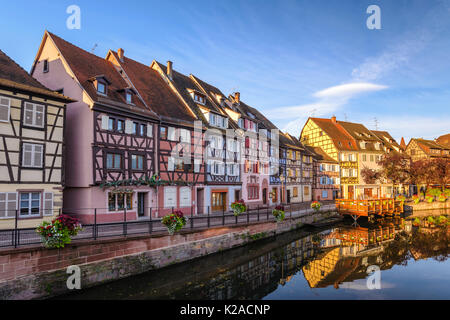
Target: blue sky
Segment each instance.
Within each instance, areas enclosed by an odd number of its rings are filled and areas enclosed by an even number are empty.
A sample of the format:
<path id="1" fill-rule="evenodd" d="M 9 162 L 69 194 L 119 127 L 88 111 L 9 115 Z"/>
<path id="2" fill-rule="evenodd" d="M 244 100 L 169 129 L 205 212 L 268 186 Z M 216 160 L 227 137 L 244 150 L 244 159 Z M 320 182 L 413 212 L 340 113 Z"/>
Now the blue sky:
<path id="1" fill-rule="evenodd" d="M 90 50 L 96 45 L 94 53 L 104 58 L 108 49 L 124 48 L 126 56 L 148 64 L 154 59 L 163 63 L 172 59 L 175 69 L 186 74 L 193 74 L 218 87 L 225 93 L 240 91 L 242 100 L 265 113 L 279 127 L 298 136 L 308 116 L 325 117 L 336 115 L 338 119 L 364 123 L 370 129 L 374 129 L 377 121 L 379 130 L 387 130 L 397 139 L 414 137 L 435 138 L 450 131 L 450 1 L 401 1 L 349 1 L 264 1 L 258 0 L 236 1 L 231 0 L 201 1 L 44 1 L 38 2 L 17 0 L 3 3 L 3 12 L 9 12 L 0 19 L 1 49 L 29 71 L 46 28 L 56 34 L 86 50 Z M 66 8 L 73 3 L 81 8 L 81 30 L 69 30 L 66 26 Z M 367 6 L 377 4 L 381 10 L 381 30 L 369 30 L 366 26 Z"/>

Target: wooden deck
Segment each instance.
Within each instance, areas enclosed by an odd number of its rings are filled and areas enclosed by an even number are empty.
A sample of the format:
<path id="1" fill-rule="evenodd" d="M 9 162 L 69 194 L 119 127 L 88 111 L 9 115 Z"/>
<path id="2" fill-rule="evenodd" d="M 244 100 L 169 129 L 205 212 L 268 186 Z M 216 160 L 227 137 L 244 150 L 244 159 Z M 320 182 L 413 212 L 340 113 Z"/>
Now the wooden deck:
<path id="1" fill-rule="evenodd" d="M 341 215 L 352 215 L 350 216 L 355 217 L 366 216 L 364 217 L 374 216 L 399 215 L 404 212 L 403 202 L 396 200 L 392 198 L 380 198 L 382 199 L 364 200 L 336 199 L 336 207 L 338 211 Z"/>

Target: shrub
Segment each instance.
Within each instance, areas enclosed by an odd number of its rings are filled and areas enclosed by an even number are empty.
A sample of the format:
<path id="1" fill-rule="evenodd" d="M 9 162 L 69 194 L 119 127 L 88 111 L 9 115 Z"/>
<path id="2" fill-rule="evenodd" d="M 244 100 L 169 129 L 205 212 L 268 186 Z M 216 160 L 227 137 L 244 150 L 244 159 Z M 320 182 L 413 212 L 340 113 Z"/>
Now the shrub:
<path id="1" fill-rule="evenodd" d="M 446 197 L 445 193 L 441 193 L 438 198 L 439 201 L 441 202 L 445 202 L 447 199 L 447 195 Z"/>
<path id="2" fill-rule="evenodd" d="M 428 194 L 434 197 L 436 197 L 440 195 L 442 191 L 438 188 L 432 188 L 428 190 L 427 193 Z"/>
<path id="3" fill-rule="evenodd" d="M 426 194 L 425 199 L 425 201 L 429 202 L 427 203 L 432 203 L 434 199 L 434 196 L 430 195 L 431 194 Z"/>
<path id="4" fill-rule="evenodd" d="M 420 198 L 419 195 L 414 195 L 413 194 L 412 199 L 416 205 L 417 204 L 420 202 Z"/>
<path id="5" fill-rule="evenodd" d="M 419 218 L 417 217 L 416 217 L 413 222 L 413 224 L 412 222 L 413 226 L 417 226 L 416 227 L 420 226 L 420 222 L 421 222 Z"/>

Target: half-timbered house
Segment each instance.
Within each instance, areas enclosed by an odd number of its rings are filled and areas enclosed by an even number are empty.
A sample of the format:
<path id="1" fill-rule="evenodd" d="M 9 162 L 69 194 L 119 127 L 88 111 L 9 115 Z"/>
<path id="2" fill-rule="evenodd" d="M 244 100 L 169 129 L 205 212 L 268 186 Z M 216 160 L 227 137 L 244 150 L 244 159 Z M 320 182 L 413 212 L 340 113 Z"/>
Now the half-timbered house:
<path id="1" fill-rule="evenodd" d="M 121 76 L 113 63 L 81 49 L 51 33 L 46 31 L 32 68 L 32 76 L 53 90 L 59 90 L 78 102 L 68 104 L 66 116 L 67 123 L 66 132 L 66 187 L 64 191 L 64 211 L 79 216 L 83 222 L 119 221 L 123 219 L 131 220 L 150 215 L 150 208 L 157 206 L 156 196 L 151 180 L 155 173 L 155 138 L 158 134 L 159 116 L 150 109 L 131 83 Z"/>
<path id="2" fill-rule="evenodd" d="M 313 154 L 313 162 L 314 162 L 312 199 L 317 201 L 324 200 L 333 200 L 339 198 L 340 180 L 340 173 L 339 162 L 329 156 L 319 147 L 307 147 L 305 148 Z"/>
<path id="3" fill-rule="evenodd" d="M 124 56 L 124 50 L 120 48 L 117 52 L 110 50 L 106 59 L 113 64 L 124 79 L 130 82 L 142 100 L 160 118 L 156 135 L 157 147 L 157 158 L 156 163 L 159 179 L 165 183 L 156 186 L 157 196 L 155 208 L 158 216 L 162 216 L 174 208 L 178 208 L 186 214 L 195 214 L 204 212 L 205 166 L 202 159 L 204 143 L 202 134 L 204 129 L 202 122 L 190 106 L 166 84 L 171 81 L 167 73 Z M 169 61 L 169 70 L 172 65 Z"/>
<path id="4" fill-rule="evenodd" d="M 17 223 L 18 228 L 36 227 L 43 220 L 50 220 L 61 212 L 62 204 L 62 194 L 64 182 L 64 125 L 66 104 L 73 101 L 59 93 L 50 90 L 34 79 L 24 70 L 0 50 L 0 229 L 13 229 Z"/>
<path id="5" fill-rule="evenodd" d="M 202 123 L 206 130 L 203 134 L 204 147 L 203 158 L 205 178 L 205 187 L 197 189 L 198 213 L 215 212 L 222 212 L 230 208 L 231 203 L 241 198 L 241 172 L 239 167 L 241 150 L 241 140 L 233 134 L 229 135 L 227 130 L 233 131 L 238 128 L 225 111 L 221 98 L 225 96 L 215 87 L 192 75 L 188 76 L 174 70 L 170 60 L 166 66 L 154 60 L 151 67 L 158 72 L 170 88 L 196 116 Z"/>

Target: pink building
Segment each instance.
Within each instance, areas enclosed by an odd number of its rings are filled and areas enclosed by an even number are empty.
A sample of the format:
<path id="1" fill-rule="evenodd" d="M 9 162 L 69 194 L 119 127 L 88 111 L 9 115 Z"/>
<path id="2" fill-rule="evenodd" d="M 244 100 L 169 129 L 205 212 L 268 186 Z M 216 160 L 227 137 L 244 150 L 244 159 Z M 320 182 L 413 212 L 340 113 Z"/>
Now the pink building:
<path id="1" fill-rule="evenodd" d="M 193 121 L 197 119 L 168 88 L 155 70 L 141 65 L 139 77 L 134 73 L 133 64 L 124 64 L 123 49 L 118 53 L 110 52 L 104 59 L 85 51 L 46 31 L 32 69 L 32 76 L 53 90 L 57 90 L 77 101 L 67 106 L 65 135 L 66 149 L 66 186 L 64 190 L 64 212 L 78 215 L 84 223 L 93 222 L 95 213 L 98 222 L 132 220 L 159 215 L 158 210 L 169 211 L 173 207 L 186 206 L 190 212 L 195 200 L 194 184 L 202 182 L 201 168 L 197 167 L 197 175 L 192 173 L 183 165 L 166 169 L 172 173 L 161 172 L 162 163 L 167 163 L 167 158 L 172 148 L 178 145 L 180 133 L 188 141 L 192 141 Z M 184 183 L 174 183 L 182 177 Z M 155 175 L 164 182 L 156 182 Z M 202 145 L 198 151 L 202 153 Z"/>

